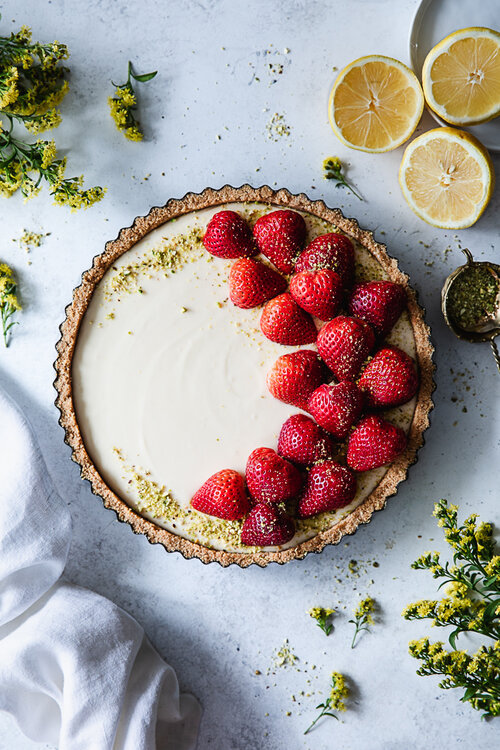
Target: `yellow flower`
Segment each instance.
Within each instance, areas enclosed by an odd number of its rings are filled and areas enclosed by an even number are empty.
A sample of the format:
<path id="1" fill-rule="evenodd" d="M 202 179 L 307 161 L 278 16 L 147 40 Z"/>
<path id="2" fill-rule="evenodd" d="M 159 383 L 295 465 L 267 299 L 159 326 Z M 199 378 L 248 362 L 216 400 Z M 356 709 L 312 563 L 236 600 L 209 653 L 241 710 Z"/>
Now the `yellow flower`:
<path id="1" fill-rule="evenodd" d="M 321 619 L 325 619 L 333 615 L 335 610 L 334 609 L 330 609 L 319 607 L 315 607 L 308 610 L 308 614 L 314 619 L 318 621 Z"/>
<path id="2" fill-rule="evenodd" d="M 8 75 L 2 80 L 0 80 L 0 108 L 5 109 L 15 102 L 18 97 L 19 93 L 17 85 L 19 74 L 17 67 L 13 66 L 9 68 Z"/>
<path id="3" fill-rule="evenodd" d="M 73 190 L 64 190 L 64 184 L 60 184 L 53 193 L 54 200 L 55 204 L 69 206 L 74 211 L 80 208 L 87 208 L 101 200 L 104 196 L 106 189 L 98 186 L 85 190 L 80 190 L 75 187 Z M 82 178 L 78 178 L 79 183 Z"/>
<path id="4" fill-rule="evenodd" d="M 69 52 L 67 46 L 58 42 L 59 41 L 55 40 L 50 46 L 53 57 L 57 60 L 63 60 L 69 58 Z"/>
<path id="5" fill-rule="evenodd" d="M 5 304 L 9 305 L 13 308 L 17 310 L 21 310 L 21 306 L 18 300 L 18 299 L 14 293 L 8 293 L 4 298 L 4 300 Z"/>
<path id="6" fill-rule="evenodd" d="M 35 182 L 29 177 L 25 177 L 23 181 L 21 186 L 21 190 L 24 196 L 24 202 L 38 195 L 41 190 L 41 185 L 37 186 Z"/>
<path id="7" fill-rule="evenodd" d="M 496 555 L 492 557 L 489 563 L 486 564 L 485 569 L 488 576 L 495 576 L 500 577 L 500 555 Z"/>
<path id="8" fill-rule="evenodd" d="M 136 97 L 133 91 L 126 87 L 122 88 L 118 87 L 115 91 L 115 96 L 122 101 L 124 105 L 127 109 L 136 106 Z"/>
<path id="9" fill-rule="evenodd" d="M 41 168 L 44 169 L 48 167 L 54 160 L 56 156 L 56 146 L 54 140 L 48 142 L 44 142 L 42 153 Z M 38 141 L 37 140 L 37 144 L 42 142 Z"/>
<path id="10" fill-rule="evenodd" d="M 479 551 L 487 549 L 491 546 L 492 540 L 493 528 L 491 523 L 482 522 L 478 527 L 474 534 Z"/>
<path id="11" fill-rule="evenodd" d="M 338 672 L 331 672 L 332 687 L 329 699 L 331 708 L 340 711 L 346 711 L 346 707 L 344 699 L 349 696 L 350 692 L 343 674 Z"/>
<path id="12" fill-rule="evenodd" d="M 325 172 L 331 171 L 337 171 L 341 170 L 342 166 L 342 162 L 341 162 L 340 158 L 335 156 L 336 157 L 329 157 L 324 160 L 323 165 Z M 328 174 L 325 174 L 325 177 L 328 178 Z"/>
<path id="13" fill-rule="evenodd" d="M 0 196 L 9 197 L 21 186 L 23 179 L 23 174 L 19 160 L 14 160 L 0 170 Z"/>
<path id="14" fill-rule="evenodd" d="M 421 617 L 426 617 L 433 613 L 437 603 L 436 601 L 428 600 L 422 600 L 416 603 L 416 613 Z"/>
<path id="15" fill-rule="evenodd" d="M 27 25 L 22 25 L 20 30 L 16 34 L 12 35 L 14 39 L 22 45 L 30 45 L 32 38 L 32 33 L 30 27 L 26 26 Z"/>
<path id="16" fill-rule="evenodd" d="M 368 624 L 373 624 L 373 619 L 371 614 L 375 609 L 376 604 L 374 599 L 368 596 L 359 603 L 355 611 L 355 617 L 359 619 L 365 617 Z"/>
<path id="17" fill-rule="evenodd" d="M 115 99 L 110 96 L 108 100 L 111 115 L 116 125 L 119 130 L 123 129 L 126 125 L 127 119 L 127 109 L 123 107 L 121 100 Z"/>
<path id="18" fill-rule="evenodd" d="M 25 120 L 24 125 L 29 132 L 33 134 L 38 134 L 47 130 L 58 127 L 62 119 L 58 109 L 53 109 L 39 115 L 33 116 L 33 119 Z"/>
<path id="19" fill-rule="evenodd" d="M 143 137 L 143 133 L 140 130 L 137 125 L 128 128 L 123 132 L 126 138 L 132 141 L 142 141 Z"/>

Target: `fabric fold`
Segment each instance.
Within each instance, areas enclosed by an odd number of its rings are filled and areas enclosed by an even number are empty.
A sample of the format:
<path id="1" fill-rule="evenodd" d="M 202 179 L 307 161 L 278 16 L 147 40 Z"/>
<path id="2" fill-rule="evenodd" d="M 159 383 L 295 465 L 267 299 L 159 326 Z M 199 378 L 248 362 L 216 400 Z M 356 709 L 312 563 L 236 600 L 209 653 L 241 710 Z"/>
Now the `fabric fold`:
<path id="1" fill-rule="evenodd" d="M 71 522 L 68 508 L 55 491 L 30 427 L 15 405 L 0 390 L 0 499 L 2 510 L 0 517 L 0 708 L 12 714 L 22 731 L 33 740 L 54 744 L 63 750 L 195 750 L 201 710 L 193 696 L 180 695 L 176 675 L 149 643 L 142 628 L 131 616 L 107 599 L 88 590 L 60 580 L 65 565 L 71 538 Z"/>

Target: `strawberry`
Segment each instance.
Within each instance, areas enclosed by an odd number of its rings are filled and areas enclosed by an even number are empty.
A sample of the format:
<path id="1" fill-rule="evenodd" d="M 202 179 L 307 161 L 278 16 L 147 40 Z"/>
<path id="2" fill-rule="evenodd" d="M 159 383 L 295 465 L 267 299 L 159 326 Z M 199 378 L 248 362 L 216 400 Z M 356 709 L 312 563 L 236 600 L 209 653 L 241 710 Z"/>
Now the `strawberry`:
<path id="1" fill-rule="evenodd" d="M 407 445 L 407 437 L 403 430 L 378 416 L 370 415 L 361 420 L 355 428 L 349 439 L 347 455 L 347 464 L 356 471 L 366 471 L 377 468 L 391 462 L 405 450 Z"/>
<path id="2" fill-rule="evenodd" d="M 266 503 L 257 503 L 250 512 L 243 524 L 241 532 L 241 540 L 243 544 L 250 546 L 275 546 L 284 544 L 290 540 L 294 535 L 295 531 L 295 525 L 293 519 L 288 516 L 283 510 L 275 505 L 270 505 Z"/>
<path id="3" fill-rule="evenodd" d="M 302 477 L 300 471 L 292 464 L 277 454 L 273 449 L 262 447 L 254 450 L 248 458 L 246 468 L 246 481 L 249 493 L 255 502 L 277 503 L 286 501 L 298 494 L 302 486 Z"/>
<path id="4" fill-rule="evenodd" d="M 354 248 L 352 242 L 344 235 L 337 233 L 330 233 L 316 237 L 298 257 L 295 269 L 297 273 L 307 270 L 313 270 L 330 269 L 336 272 L 341 278 L 345 287 L 352 285 L 354 273 Z"/>
<path id="5" fill-rule="evenodd" d="M 309 396 L 317 387 L 327 379 L 327 371 L 316 352 L 308 349 L 303 349 L 296 352 L 285 354 L 278 358 L 268 373 L 267 378 L 267 386 L 272 395 L 279 400 L 297 407 L 306 410 Z"/>
<path id="6" fill-rule="evenodd" d="M 349 302 L 349 308 L 352 314 L 370 324 L 381 338 L 387 335 L 401 314 L 407 303 L 406 291 L 402 285 L 388 281 L 372 281 L 357 284 L 353 287 Z"/>
<path id="7" fill-rule="evenodd" d="M 281 293 L 287 288 L 287 282 L 279 273 L 270 267 L 254 259 L 248 258 L 240 258 L 233 263 L 229 275 L 229 295 L 232 302 L 237 306 L 244 309 L 256 307 L 269 300 Z"/>
<path id="8" fill-rule="evenodd" d="M 370 325 L 359 319 L 343 316 L 338 316 L 323 326 L 318 335 L 317 341 L 318 351 L 328 367 L 332 370 L 338 380 L 354 380 L 375 342 L 375 336 Z"/>
<path id="9" fill-rule="evenodd" d="M 288 274 L 292 273 L 295 261 L 304 245 L 306 234 L 306 226 L 303 217 L 296 212 L 289 210 L 277 210 L 260 217 L 254 225 L 253 233 L 259 249 L 282 273 Z"/>
<path id="10" fill-rule="evenodd" d="M 299 502 L 297 512 L 298 517 L 305 518 L 327 511 L 335 510 L 343 507 L 352 501 L 356 493 L 356 478 L 349 468 L 343 466 L 331 460 L 325 460 L 312 467 L 309 472 L 306 488 Z"/>
<path id="11" fill-rule="evenodd" d="M 324 321 L 332 319 L 337 313 L 341 305 L 343 293 L 343 284 L 341 278 L 336 272 L 329 269 L 322 269 L 317 271 L 309 270 L 294 274 L 290 281 L 290 293 L 302 309 Z"/>
<path id="12" fill-rule="evenodd" d="M 342 381 L 336 384 L 323 384 L 313 392 L 308 401 L 308 409 L 319 425 L 329 432 L 336 438 L 341 440 L 347 437 L 352 426 L 358 419 L 362 411 L 364 399 L 356 384 L 350 381 Z"/>
<path id="13" fill-rule="evenodd" d="M 255 255 L 258 251 L 255 245 L 250 227 L 240 215 L 233 211 L 220 211 L 211 218 L 207 226 L 203 241 L 206 250 L 213 255 L 220 258 L 229 259 Z"/>
<path id="14" fill-rule="evenodd" d="M 241 519 L 249 512 L 251 505 L 246 493 L 243 477 L 234 470 L 226 469 L 216 473 L 209 478 L 195 494 L 191 500 L 192 507 L 203 513 L 227 520 L 234 520 Z"/>
<path id="15" fill-rule="evenodd" d="M 301 465 L 309 466 L 321 460 L 333 457 L 335 451 L 332 438 L 317 424 L 309 417 L 303 414 L 294 414 L 285 421 L 280 432 L 277 451 L 280 456 Z"/>
<path id="16" fill-rule="evenodd" d="M 261 330 L 268 339 L 274 342 L 286 345 L 299 345 L 312 343 L 316 340 L 317 332 L 315 325 L 309 314 L 302 310 L 289 293 L 284 292 L 268 302 L 263 309 L 260 321 Z"/>
<path id="17" fill-rule="evenodd" d="M 380 349 L 366 366 L 358 383 L 360 390 L 364 392 L 368 406 L 373 407 L 392 407 L 408 402 L 415 394 L 418 387 L 418 377 L 413 360 L 401 349 L 392 346 Z"/>

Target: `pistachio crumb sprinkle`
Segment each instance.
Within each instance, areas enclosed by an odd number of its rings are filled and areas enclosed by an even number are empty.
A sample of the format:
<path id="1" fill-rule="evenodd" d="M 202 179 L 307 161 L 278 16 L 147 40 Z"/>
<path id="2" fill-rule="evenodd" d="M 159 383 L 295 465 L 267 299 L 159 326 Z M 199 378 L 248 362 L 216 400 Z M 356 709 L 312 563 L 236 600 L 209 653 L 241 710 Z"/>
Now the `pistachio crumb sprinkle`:
<path id="1" fill-rule="evenodd" d="M 184 507 L 175 498 L 171 490 L 159 484 L 151 478 L 148 472 L 126 463 L 123 453 L 120 448 L 114 447 L 113 451 L 122 464 L 122 468 L 128 477 L 134 491 L 136 506 L 139 511 L 149 513 L 153 518 L 161 520 L 174 527 L 176 532 L 208 547 L 221 544 L 228 548 L 238 548 L 242 546 L 241 537 L 242 520 L 228 521 L 203 514 L 190 507 Z"/>
<path id="2" fill-rule="evenodd" d="M 135 261 L 116 269 L 113 275 L 106 284 L 105 295 L 107 301 L 120 294 L 145 293 L 140 281 L 144 279 L 152 278 L 156 275 L 168 276 L 181 270 L 187 262 L 193 262 L 200 258 L 203 248 L 202 239 L 203 233 L 201 227 L 194 227 L 187 232 L 177 235 L 169 239 L 165 238 L 161 243 L 147 250 Z"/>
<path id="3" fill-rule="evenodd" d="M 298 657 L 293 653 L 290 647 L 288 639 L 285 639 L 284 643 L 279 650 L 278 650 L 273 658 L 273 664 L 277 667 L 294 666 L 297 661 L 298 661 Z"/>

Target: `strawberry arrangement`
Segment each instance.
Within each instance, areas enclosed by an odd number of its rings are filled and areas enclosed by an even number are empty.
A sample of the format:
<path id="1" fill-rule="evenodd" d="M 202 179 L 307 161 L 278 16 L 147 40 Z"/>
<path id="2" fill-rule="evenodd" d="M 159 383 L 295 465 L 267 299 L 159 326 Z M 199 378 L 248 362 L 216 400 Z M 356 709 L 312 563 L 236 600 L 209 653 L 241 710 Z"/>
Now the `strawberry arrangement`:
<path id="1" fill-rule="evenodd" d="M 260 321 L 261 334 L 280 345 L 310 347 L 280 356 L 267 374 L 267 386 L 272 396 L 303 411 L 289 417 L 281 428 L 277 448 L 257 447 L 248 458 L 245 475 L 227 468 L 211 476 L 191 499 L 191 506 L 198 511 L 227 520 L 242 520 L 241 542 L 251 546 L 280 546 L 290 541 L 295 533 L 294 517 L 302 519 L 345 507 L 356 497 L 357 474 L 389 464 L 407 449 L 406 432 L 380 415 L 379 411 L 404 404 L 416 394 L 419 382 L 415 362 L 403 350 L 383 342 L 408 304 L 404 286 L 390 281 L 354 282 L 354 246 L 347 236 L 334 232 L 322 235 L 306 245 L 306 223 L 298 212 L 280 209 L 259 217 L 253 228 L 235 211 L 224 210 L 215 214 L 208 224 L 203 241 L 207 251 L 218 258 L 234 259 L 229 275 L 229 298 L 235 306 L 245 309 L 263 306 Z M 259 253 L 273 265 L 254 257 Z"/>

